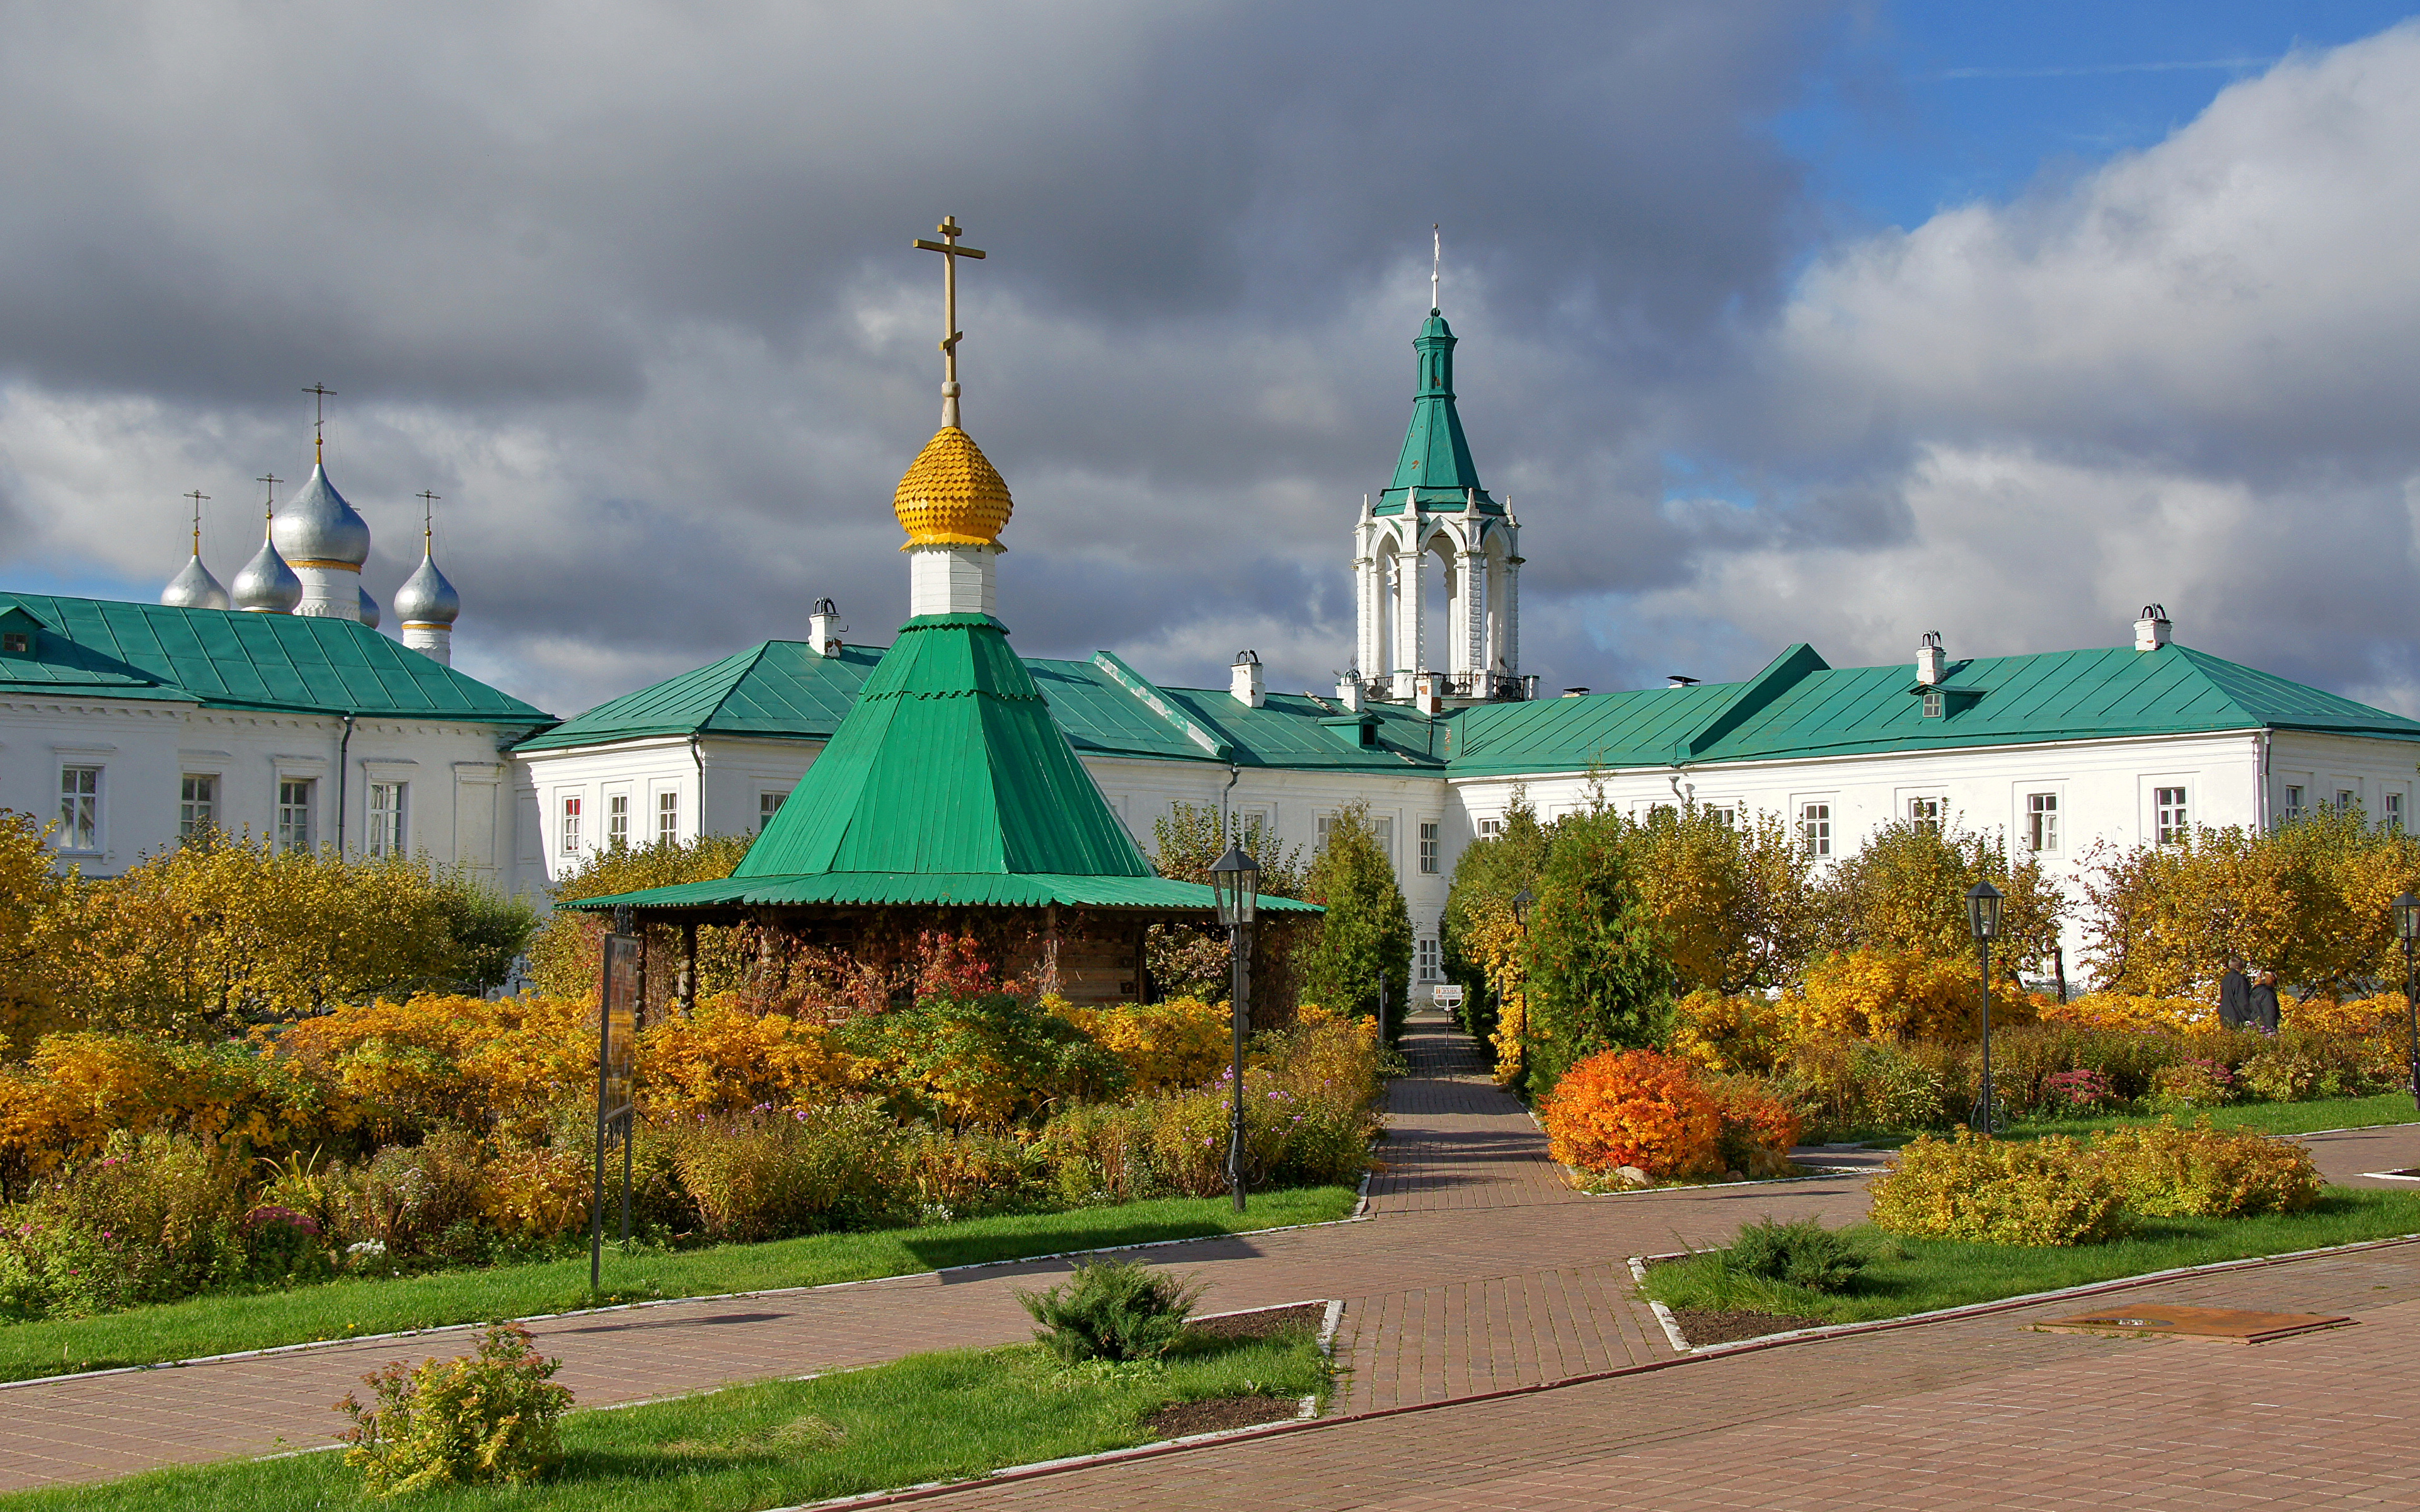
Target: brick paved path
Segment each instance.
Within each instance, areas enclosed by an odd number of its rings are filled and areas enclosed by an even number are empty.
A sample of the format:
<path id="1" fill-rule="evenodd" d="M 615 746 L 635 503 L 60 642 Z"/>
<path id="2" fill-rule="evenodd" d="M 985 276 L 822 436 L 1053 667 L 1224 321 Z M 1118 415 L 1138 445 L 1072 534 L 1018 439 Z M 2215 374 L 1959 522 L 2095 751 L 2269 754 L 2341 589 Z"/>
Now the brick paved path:
<path id="1" fill-rule="evenodd" d="M 2117 1340 L 2027 1332 L 2025 1320 L 2076 1311 L 2075 1302 L 1683 1362 L 1665 1369 L 1419 1412 L 1325 1423 L 1298 1431 L 1015 1482 L 972 1486 L 933 1498 L 938 1512 L 1049 1506 L 1057 1512 L 1248 1504 L 1272 1512 L 1541 1512 L 1546 1508 L 2043 1509 L 2115 1504 L 2203 1512 L 2253 1505 L 2420 1507 L 2420 1463 L 2409 1447 L 2420 1420 L 2420 1245 L 2141 1286 L 2119 1294 L 2132 1301 L 2350 1313 L 2356 1326 L 2254 1347 L 2195 1341 Z"/>
<path id="2" fill-rule="evenodd" d="M 1328 1297 L 1346 1300 L 1338 1357 L 1350 1368 L 1341 1412 L 1432 1401 L 1670 1357 L 1659 1327 L 1626 1293 L 1624 1256 L 1718 1242 L 1749 1218 L 1815 1216 L 1836 1225 L 1863 1215 L 1862 1177 L 1590 1198 L 1569 1190 L 1519 1103 L 1495 1088 L 1467 1041 L 1439 1018 L 1413 1021 L 1404 1044 L 1415 1072 L 1391 1087 L 1389 1130 L 1366 1221 L 1139 1250 L 1139 1257 L 1202 1280 L 1210 1312 Z M 1066 1261 L 1012 1264 L 812 1291 L 690 1302 L 540 1322 L 533 1329 L 582 1404 L 596 1406 L 884 1361 L 915 1350 L 1022 1341 L 1032 1326 L 1012 1294 L 1065 1273 Z M 121 1474 L 161 1464 L 263 1453 L 323 1443 L 339 1424 L 328 1405 L 389 1359 L 464 1352 L 474 1332 L 457 1328 L 394 1341 L 344 1343 L 249 1360 L 27 1383 L 0 1393 L 0 1489 Z M 2420 1138 L 2408 1131 L 2314 1141 L 2330 1174 L 2420 1165 Z"/>

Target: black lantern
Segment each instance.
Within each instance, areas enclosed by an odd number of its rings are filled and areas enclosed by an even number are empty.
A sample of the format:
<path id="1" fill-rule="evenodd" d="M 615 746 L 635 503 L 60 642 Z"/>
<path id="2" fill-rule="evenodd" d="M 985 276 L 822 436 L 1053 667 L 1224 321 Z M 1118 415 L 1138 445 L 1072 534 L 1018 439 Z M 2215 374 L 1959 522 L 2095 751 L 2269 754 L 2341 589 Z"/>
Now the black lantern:
<path id="1" fill-rule="evenodd" d="M 2406 942 L 2420 941 L 2420 897 L 2407 890 L 2395 899 L 2392 904 L 2396 920 L 2396 931 L 2397 937 Z"/>
<path id="2" fill-rule="evenodd" d="M 2420 898 L 2406 890 L 2392 902 L 2397 933 L 2403 945 L 2406 967 L 2405 988 L 2411 1035 L 2411 1051 L 2408 1065 L 2416 1106 L 2420 1106 L 2420 971 L 2415 971 L 2415 946 L 2420 946 Z"/>
<path id="3" fill-rule="evenodd" d="M 1210 868 L 1220 924 L 1231 929 L 1252 923 L 1256 916 L 1258 887 L 1262 868 L 1237 846 L 1232 848 Z"/>
<path id="4" fill-rule="evenodd" d="M 1979 882 L 1965 894 L 1970 930 L 1976 941 L 1988 943 L 2000 937 L 2001 906 L 2004 895 L 1987 881 Z"/>
<path id="5" fill-rule="evenodd" d="M 1516 926 L 1526 934 L 1528 911 L 1534 901 L 1534 894 L 1525 887 L 1513 896 L 1512 902 Z"/>

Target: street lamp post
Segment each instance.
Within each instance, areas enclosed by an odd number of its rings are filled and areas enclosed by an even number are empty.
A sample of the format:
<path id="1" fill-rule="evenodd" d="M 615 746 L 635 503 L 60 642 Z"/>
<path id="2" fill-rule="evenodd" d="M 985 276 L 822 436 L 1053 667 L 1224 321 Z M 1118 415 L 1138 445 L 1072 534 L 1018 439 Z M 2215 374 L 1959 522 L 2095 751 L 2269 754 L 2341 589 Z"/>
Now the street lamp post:
<path id="1" fill-rule="evenodd" d="M 1522 965 L 1522 975 L 1524 989 L 1524 1009 L 1517 1038 L 1520 1053 L 1520 1075 L 1522 1087 L 1527 1088 L 1528 1072 L 1531 1064 L 1528 1049 L 1530 1024 L 1526 994 L 1526 980 L 1528 963 L 1525 950 Z M 1525 886 L 1511 900 L 1516 925 L 1526 946 L 1528 935 L 1528 919 L 1535 899 L 1532 891 Z M 1499 993 L 1499 1017 L 1501 1010 L 1501 1001 Z"/>
<path id="2" fill-rule="evenodd" d="M 1235 1212 L 1246 1211 L 1245 1055 L 1249 1018 L 1249 933 L 1256 915 L 1260 865 L 1237 847 L 1233 847 L 1210 868 L 1219 920 L 1229 931 L 1231 950 L 1233 1022 L 1232 1112 L 1228 1171 Z"/>
<path id="3" fill-rule="evenodd" d="M 1969 1123 L 1988 1137 L 1994 1133 L 1993 1088 L 1991 1053 L 1991 945 L 1999 933 L 2003 894 L 1987 881 L 1979 882 L 1965 894 L 1970 929 L 1980 951 L 1982 984 L 1982 1041 L 1980 1087 Z"/>
<path id="4" fill-rule="evenodd" d="M 2406 890 L 2393 903 L 2398 935 L 2402 942 L 2406 966 L 2405 990 L 2412 1037 L 2409 1066 L 2416 1105 L 2420 1105 L 2420 993 L 2415 993 L 2415 946 L 2420 944 L 2420 898 Z"/>

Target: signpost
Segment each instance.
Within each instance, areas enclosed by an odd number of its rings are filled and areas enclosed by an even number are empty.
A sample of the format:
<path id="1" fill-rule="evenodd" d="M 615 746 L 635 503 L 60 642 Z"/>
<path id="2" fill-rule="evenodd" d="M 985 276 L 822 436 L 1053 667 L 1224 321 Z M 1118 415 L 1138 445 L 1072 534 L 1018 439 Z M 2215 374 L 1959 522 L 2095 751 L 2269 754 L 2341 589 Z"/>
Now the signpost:
<path id="1" fill-rule="evenodd" d="M 592 1211 L 592 1292 L 600 1289 L 606 1163 L 610 1144 L 618 1138 L 624 1154 L 620 1232 L 626 1252 L 631 1237 L 630 1201 L 638 1011 L 642 984 L 640 938 L 630 933 L 627 910 L 616 910 L 615 930 L 605 939 L 598 1016 L 598 1080 L 596 1162 Z"/>

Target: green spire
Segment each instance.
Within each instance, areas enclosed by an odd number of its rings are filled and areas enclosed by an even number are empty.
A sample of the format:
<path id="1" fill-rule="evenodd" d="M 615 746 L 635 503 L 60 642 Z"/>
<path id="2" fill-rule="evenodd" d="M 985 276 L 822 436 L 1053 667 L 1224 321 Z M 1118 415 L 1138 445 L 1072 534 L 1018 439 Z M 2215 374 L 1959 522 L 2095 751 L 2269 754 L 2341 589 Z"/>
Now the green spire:
<path id="1" fill-rule="evenodd" d="M 1413 346 L 1418 355 L 1419 385 L 1410 424 L 1391 483 L 1381 493 L 1376 514 L 1403 514 L 1407 499 L 1416 498 L 1421 508 L 1460 510 L 1474 495 L 1482 513 L 1502 515 L 1502 506 L 1489 497 L 1481 484 L 1456 409 L 1452 381 L 1452 349 L 1458 341 L 1438 310 L 1433 308 Z"/>
<path id="2" fill-rule="evenodd" d="M 737 878 L 840 873 L 1051 873 L 1079 876 L 1150 878 L 1156 874 L 1076 756 L 1022 660 L 1008 647 L 1005 627 L 987 615 L 959 613 L 911 618 L 868 679 L 847 717 L 735 872 Z"/>

